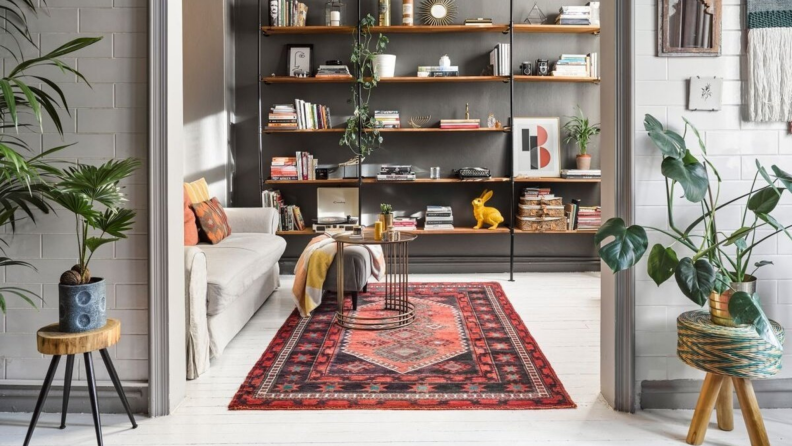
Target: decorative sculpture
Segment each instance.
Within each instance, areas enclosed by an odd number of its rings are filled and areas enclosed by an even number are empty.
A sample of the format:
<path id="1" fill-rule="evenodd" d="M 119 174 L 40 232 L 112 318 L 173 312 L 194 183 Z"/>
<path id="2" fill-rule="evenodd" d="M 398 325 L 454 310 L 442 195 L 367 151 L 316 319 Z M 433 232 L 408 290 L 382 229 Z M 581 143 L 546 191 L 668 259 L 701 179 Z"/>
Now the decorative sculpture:
<path id="1" fill-rule="evenodd" d="M 499 210 L 494 208 L 483 206 L 493 197 L 493 191 L 485 190 L 480 197 L 475 199 L 472 201 L 474 217 L 476 218 L 477 224 L 473 229 L 481 229 L 484 224 L 491 225 L 488 229 L 493 230 L 497 229 L 499 225 L 505 221 Z"/>

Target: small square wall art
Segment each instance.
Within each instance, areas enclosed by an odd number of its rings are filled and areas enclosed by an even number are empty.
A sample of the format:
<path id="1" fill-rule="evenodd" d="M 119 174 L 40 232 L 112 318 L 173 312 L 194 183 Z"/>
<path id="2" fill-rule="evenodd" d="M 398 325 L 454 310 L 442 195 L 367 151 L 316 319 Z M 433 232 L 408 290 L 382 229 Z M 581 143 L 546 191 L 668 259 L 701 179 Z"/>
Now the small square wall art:
<path id="1" fill-rule="evenodd" d="M 722 102 L 723 79 L 714 77 L 695 77 L 690 79 L 690 92 L 688 109 L 694 111 L 716 111 L 721 110 Z"/>
<path id="2" fill-rule="evenodd" d="M 560 177 L 560 118 L 514 118 L 513 135 L 513 145 L 514 175 L 519 178 L 554 177 Z"/>

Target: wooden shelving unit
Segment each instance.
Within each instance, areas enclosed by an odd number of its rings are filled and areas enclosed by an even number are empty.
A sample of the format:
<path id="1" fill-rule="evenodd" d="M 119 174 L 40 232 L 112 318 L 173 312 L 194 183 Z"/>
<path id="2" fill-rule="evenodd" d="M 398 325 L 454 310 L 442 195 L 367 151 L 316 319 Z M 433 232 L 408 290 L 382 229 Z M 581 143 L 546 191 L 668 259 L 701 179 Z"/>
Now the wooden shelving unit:
<path id="1" fill-rule="evenodd" d="M 375 26 L 371 28 L 373 33 L 394 34 L 436 34 L 459 33 L 509 33 L 509 24 L 494 24 L 490 26 L 474 26 L 458 25 L 436 26 L 423 25 L 407 26 Z M 600 26 L 557 25 L 547 24 L 542 25 L 520 24 L 514 24 L 514 32 L 520 34 L 532 33 L 537 34 L 600 34 Z M 279 35 L 352 34 L 356 31 L 356 27 L 348 26 L 335 27 L 321 26 L 289 27 L 279 27 L 261 26 L 262 33 L 266 36 Z"/>
<path id="2" fill-rule="evenodd" d="M 502 235 L 511 233 L 508 227 L 500 227 L 496 230 L 492 230 L 485 228 L 477 230 L 472 228 L 466 228 L 458 227 L 451 230 L 424 230 L 422 227 L 415 231 L 405 231 L 423 236 L 438 235 Z M 515 234 L 520 235 L 592 235 L 597 232 L 593 230 L 556 231 L 545 231 L 541 232 L 525 231 L 515 229 Z M 282 236 L 299 235 L 317 235 L 317 233 L 310 229 L 299 231 L 278 231 L 277 234 Z"/>
<path id="3" fill-rule="evenodd" d="M 462 180 L 454 178 L 428 179 L 424 178 L 408 181 L 394 180 L 396 181 L 381 181 L 374 178 L 363 178 L 363 184 L 403 184 L 407 185 L 422 184 L 444 184 L 467 183 L 471 184 L 476 183 L 505 183 L 510 181 L 510 178 L 504 177 L 493 178 L 478 180 Z"/>
<path id="4" fill-rule="evenodd" d="M 507 133 L 511 130 L 508 128 L 492 129 L 488 128 L 470 129 L 444 129 L 436 127 L 420 128 L 405 128 L 396 129 L 392 128 L 386 128 L 378 130 L 382 133 Z M 308 133 L 343 133 L 345 128 L 333 128 L 329 129 L 320 129 L 316 130 L 300 129 L 264 129 L 263 134 L 273 134 L 280 133 L 284 134 L 293 133 L 303 134 Z"/>
<path id="5" fill-rule="evenodd" d="M 598 35 L 600 32 L 600 27 L 591 25 L 590 26 L 574 25 L 560 25 L 544 24 L 540 25 L 524 24 L 514 24 L 514 32 L 520 34 L 528 33 L 545 34 L 587 34 Z"/>
<path id="6" fill-rule="evenodd" d="M 358 179 L 345 179 L 323 180 L 277 180 L 267 179 L 264 184 L 273 185 L 325 185 L 329 186 L 348 185 L 358 185 Z"/>
<path id="7" fill-rule="evenodd" d="M 601 179 L 597 178 L 570 179 L 567 178 L 515 178 L 515 183 L 601 183 Z"/>
<path id="8" fill-rule="evenodd" d="M 536 76 L 514 75 L 514 82 L 529 83 L 574 83 L 593 84 L 597 84 L 601 81 L 599 78 L 585 77 L 552 76 Z"/>
<path id="9" fill-rule="evenodd" d="M 512 79 L 507 76 L 465 76 L 431 77 L 404 76 L 400 77 L 384 78 L 380 79 L 380 84 L 423 83 L 478 83 L 499 82 L 508 83 Z M 342 77 L 311 77 L 270 76 L 262 78 L 262 82 L 267 85 L 278 84 L 317 84 L 350 83 L 354 82 L 354 78 Z M 534 76 L 514 75 L 514 82 L 537 83 L 581 83 L 596 84 L 600 82 L 599 78 L 583 77 L 549 76 Z"/>

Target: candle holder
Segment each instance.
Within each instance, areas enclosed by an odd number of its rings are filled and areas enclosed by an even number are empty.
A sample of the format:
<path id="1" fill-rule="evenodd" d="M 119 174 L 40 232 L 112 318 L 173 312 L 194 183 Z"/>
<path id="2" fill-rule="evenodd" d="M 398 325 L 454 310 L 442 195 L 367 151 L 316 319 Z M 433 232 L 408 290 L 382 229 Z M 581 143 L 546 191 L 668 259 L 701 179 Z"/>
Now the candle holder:
<path id="1" fill-rule="evenodd" d="M 326 3 L 325 11 L 326 9 L 326 26 L 332 26 L 337 27 L 343 25 L 343 19 L 345 16 L 345 11 L 346 5 L 339 0 L 331 0 Z"/>

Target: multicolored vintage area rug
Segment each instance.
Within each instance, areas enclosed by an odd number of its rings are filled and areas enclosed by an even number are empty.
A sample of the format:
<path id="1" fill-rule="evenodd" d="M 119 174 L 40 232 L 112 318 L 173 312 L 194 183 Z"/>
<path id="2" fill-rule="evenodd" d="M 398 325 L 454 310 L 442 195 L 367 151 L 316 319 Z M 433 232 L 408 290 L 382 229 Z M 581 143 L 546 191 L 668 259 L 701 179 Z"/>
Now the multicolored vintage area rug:
<path id="1" fill-rule="evenodd" d="M 378 332 L 343 329 L 333 323 L 335 302 L 326 301 L 308 318 L 303 318 L 295 311 L 283 325 L 229 405 L 232 410 L 402 409 L 410 410 L 553 409 L 576 407 L 498 283 L 424 283 L 410 285 L 411 300 L 416 306 L 417 318 L 413 325 L 400 329 Z M 369 293 L 360 295 L 358 312 L 377 311 L 382 308 L 384 286 L 371 283 Z"/>

